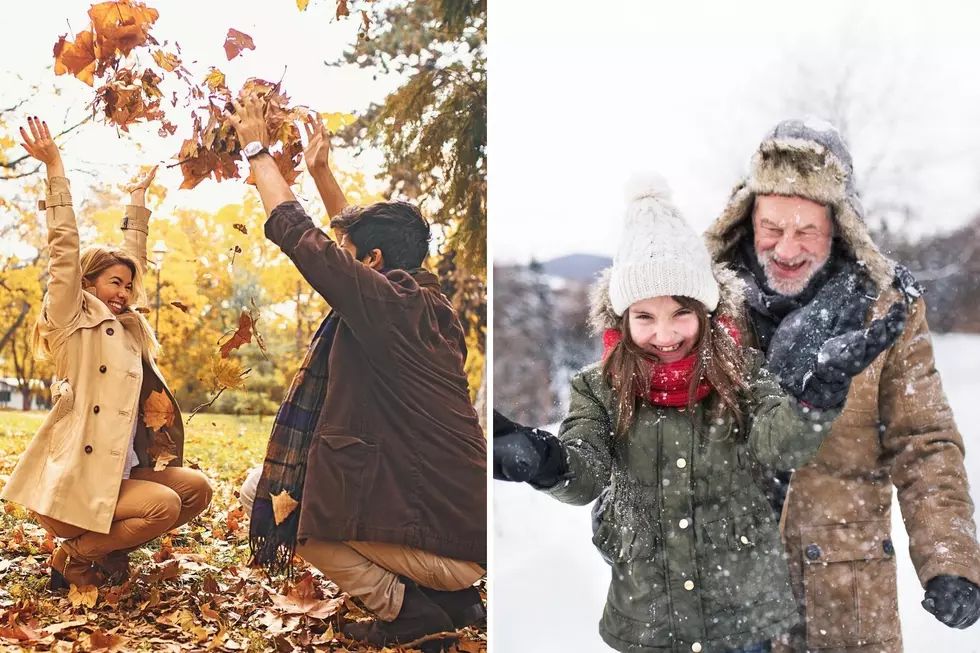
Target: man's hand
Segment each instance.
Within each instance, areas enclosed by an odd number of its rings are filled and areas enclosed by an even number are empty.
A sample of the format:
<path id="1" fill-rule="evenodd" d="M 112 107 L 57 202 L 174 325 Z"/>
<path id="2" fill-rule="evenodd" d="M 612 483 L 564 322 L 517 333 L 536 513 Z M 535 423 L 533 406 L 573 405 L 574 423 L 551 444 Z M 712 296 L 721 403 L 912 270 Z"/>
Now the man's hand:
<path id="1" fill-rule="evenodd" d="M 64 168 L 59 150 L 51 135 L 50 131 L 46 123 L 35 116 L 27 119 L 30 133 L 23 127 L 19 128 L 23 141 L 22 145 L 29 155 L 45 165 L 48 173 L 48 177 L 64 176 Z"/>
<path id="2" fill-rule="evenodd" d="M 158 170 L 158 166 L 153 166 L 151 170 L 126 189 L 130 194 L 130 204 L 138 206 L 145 206 L 145 194 L 149 187 L 152 183 Z"/>
<path id="3" fill-rule="evenodd" d="M 234 112 L 226 119 L 234 128 L 238 137 L 240 145 L 243 147 L 252 142 L 258 141 L 267 149 L 271 143 L 266 123 L 267 103 L 265 99 L 253 93 L 241 101 L 233 100 Z"/>
<path id="4" fill-rule="evenodd" d="M 312 173 L 316 169 L 325 169 L 329 167 L 330 140 L 331 135 L 326 129 L 320 116 L 317 112 L 314 116 L 308 116 L 304 122 L 304 126 L 308 139 L 308 144 L 304 151 L 304 155 L 308 169 Z"/>
<path id="5" fill-rule="evenodd" d="M 929 581 L 926 586 L 925 598 L 922 602 L 922 606 L 944 624 L 952 628 L 964 629 L 974 624 L 980 617 L 980 588 L 967 579 L 954 576 L 937 576 Z"/>

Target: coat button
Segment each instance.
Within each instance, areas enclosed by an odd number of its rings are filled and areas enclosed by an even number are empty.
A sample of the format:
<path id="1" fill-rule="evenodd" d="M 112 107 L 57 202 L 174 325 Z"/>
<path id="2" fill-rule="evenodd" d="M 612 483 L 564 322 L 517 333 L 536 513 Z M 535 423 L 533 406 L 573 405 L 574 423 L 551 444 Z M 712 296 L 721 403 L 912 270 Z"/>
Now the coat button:
<path id="1" fill-rule="evenodd" d="M 92 411 L 96 414 L 97 414 L 100 412 L 100 408 L 97 404 Z"/>
<path id="2" fill-rule="evenodd" d="M 688 519 L 681 519 L 679 522 L 679 528 L 684 529 L 688 528 L 689 524 L 690 523 Z"/>
<path id="3" fill-rule="evenodd" d="M 110 336 L 114 335 L 114 331 L 112 327 L 110 327 L 106 329 L 106 334 Z"/>
<path id="4" fill-rule="evenodd" d="M 93 450 L 92 446 L 90 445 L 86 445 L 84 448 L 85 453 L 87 454 L 91 454 Z"/>
<path id="5" fill-rule="evenodd" d="M 821 551 L 818 545 L 815 544 L 811 544 L 807 546 L 805 553 L 807 558 L 811 560 L 817 560 L 821 555 Z"/>
<path id="6" fill-rule="evenodd" d="M 745 536 L 744 535 L 740 537 L 740 541 L 743 545 L 747 545 L 750 543 L 749 539 Z"/>
<path id="7" fill-rule="evenodd" d="M 105 365 L 101 365 L 99 369 L 100 373 L 106 373 L 107 369 Z"/>
<path id="8" fill-rule="evenodd" d="M 692 644 L 691 649 L 694 653 L 701 653 L 702 649 L 702 645 L 698 642 L 696 642 Z"/>
<path id="9" fill-rule="evenodd" d="M 689 591 L 693 590 L 695 586 L 694 582 L 690 580 L 689 580 L 684 583 L 684 588 Z"/>
<path id="10" fill-rule="evenodd" d="M 687 462 L 685 459 L 681 458 L 679 459 L 678 459 L 676 463 L 677 467 L 682 469 L 686 467 L 687 466 Z"/>
<path id="11" fill-rule="evenodd" d="M 886 539 L 883 543 L 883 548 L 884 552 L 888 555 L 894 555 L 894 549 L 892 541 L 890 539 Z"/>

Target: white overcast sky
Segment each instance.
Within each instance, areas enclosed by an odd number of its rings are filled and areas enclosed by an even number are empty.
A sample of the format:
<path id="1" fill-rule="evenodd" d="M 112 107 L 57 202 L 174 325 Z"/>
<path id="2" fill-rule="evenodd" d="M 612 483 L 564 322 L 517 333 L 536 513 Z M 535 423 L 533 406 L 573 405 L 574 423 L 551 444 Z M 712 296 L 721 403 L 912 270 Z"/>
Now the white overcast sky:
<path id="1" fill-rule="evenodd" d="M 858 170 L 880 156 L 879 177 L 890 167 L 915 167 L 915 174 L 894 177 L 893 189 L 872 200 L 907 202 L 923 216 L 916 230 L 957 227 L 980 210 L 980 75 L 976 74 L 980 43 L 976 36 L 980 8 L 968 2 L 836 2 L 804 3 L 755 1 L 675 2 L 629 0 L 613 3 L 575 0 L 526 2 L 495 0 L 490 19 L 489 225 L 494 261 L 545 259 L 576 252 L 612 255 L 624 206 L 623 189 L 632 172 L 654 169 L 666 176 L 674 190 L 675 201 L 700 232 L 716 217 L 763 132 L 787 115 L 788 98 L 834 85 L 850 67 L 857 126 L 851 145 Z"/>
<path id="2" fill-rule="evenodd" d="M 305 13 L 298 12 L 295 0 L 150 0 L 148 4 L 161 13 L 152 33 L 161 43 L 166 39 L 180 43 L 184 64 L 202 79 L 210 64 L 225 72 L 230 89 L 238 89 L 249 76 L 278 80 L 285 74 L 283 88 L 294 104 L 307 105 L 324 112 L 351 112 L 366 108 L 371 101 L 381 101 L 399 82 L 393 77 L 372 78 L 372 73 L 353 66 L 329 67 L 322 62 L 335 60 L 355 38 L 361 17 L 336 22 L 334 0 L 313 0 Z M 0 59 L 0 105 L 7 108 L 23 98 L 32 83 L 42 82 L 42 92 L 21 109 L 23 115 L 34 114 L 45 117 L 55 129 L 78 121 L 94 95 L 94 90 L 71 76 L 54 76 L 52 49 L 58 37 L 71 29 L 73 34 L 88 28 L 87 10 L 93 3 L 83 0 L 45 0 L 41 2 L 4 3 L 4 53 Z M 85 126 L 63 143 L 63 154 L 75 195 L 86 196 L 86 188 L 97 182 L 122 183 L 135 173 L 139 164 L 170 163 L 189 132 L 187 118 L 191 110 L 165 103 L 165 108 L 182 126 L 174 136 L 164 139 L 157 136 L 158 125 L 131 128 L 132 138 L 120 138 L 115 129 L 100 122 Z M 192 190 L 177 190 L 183 180 L 179 168 L 161 169 L 156 179 L 171 190 L 157 215 L 166 215 L 176 207 L 190 207 L 211 211 L 242 199 L 245 187 L 242 180 L 218 183 L 208 179 Z M 251 35 L 256 46 L 229 63 L 222 47 L 229 27 Z M 344 153 L 336 158 L 344 167 L 357 167 L 372 176 L 377 172 L 379 159 L 376 153 L 355 161 Z M 60 96 L 46 91 L 54 87 L 60 90 Z M 182 89 L 179 84 L 162 88 Z"/>

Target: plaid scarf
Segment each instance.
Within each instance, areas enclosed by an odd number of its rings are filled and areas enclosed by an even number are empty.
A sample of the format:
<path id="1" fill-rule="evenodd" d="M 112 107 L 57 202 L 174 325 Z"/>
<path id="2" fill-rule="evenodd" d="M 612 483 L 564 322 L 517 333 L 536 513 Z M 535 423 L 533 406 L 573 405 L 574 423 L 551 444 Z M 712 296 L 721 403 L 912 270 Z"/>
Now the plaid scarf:
<path id="1" fill-rule="evenodd" d="M 291 562 L 296 550 L 300 508 L 299 504 L 280 525 L 275 523 L 271 497 L 284 491 L 301 505 L 306 474 L 307 458 L 313 435 L 326 394 L 329 356 L 340 319 L 332 310 L 316 331 L 304 361 L 292 382 L 286 397 L 276 415 L 252 511 L 249 534 L 251 564 L 258 563 L 273 572 L 292 572 Z"/>

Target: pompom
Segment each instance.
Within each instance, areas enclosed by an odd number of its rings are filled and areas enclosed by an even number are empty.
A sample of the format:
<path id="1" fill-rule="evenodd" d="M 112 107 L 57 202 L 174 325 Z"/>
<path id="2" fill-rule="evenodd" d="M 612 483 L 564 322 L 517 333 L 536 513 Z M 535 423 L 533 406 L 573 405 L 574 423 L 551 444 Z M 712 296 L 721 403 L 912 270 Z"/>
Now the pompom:
<path id="1" fill-rule="evenodd" d="M 672 191 L 667 181 L 662 175 L 652 172 L 635 174 L 631 177 L 627 187 L 627 201 L 630 202 L 646 198 L 656 199 L 668 201 L 672 199 Z"/>

